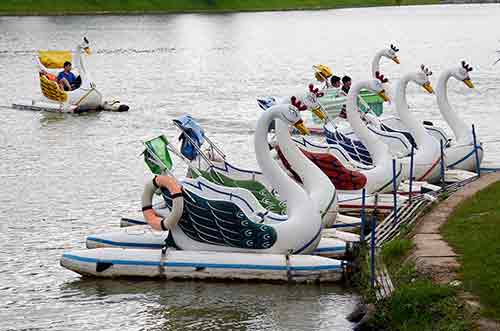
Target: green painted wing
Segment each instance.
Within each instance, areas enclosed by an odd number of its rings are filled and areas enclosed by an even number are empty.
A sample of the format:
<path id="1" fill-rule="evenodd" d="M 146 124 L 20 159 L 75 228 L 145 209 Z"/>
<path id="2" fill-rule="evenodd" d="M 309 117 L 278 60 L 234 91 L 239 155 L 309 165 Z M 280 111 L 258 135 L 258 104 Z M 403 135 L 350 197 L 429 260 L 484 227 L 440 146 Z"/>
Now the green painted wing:
<path id="1" fill-rule="evenodd" d="M 286 204 L 280 200 L 273 194 L 260 182 L 253 180 L 240 180 L 231 178 L 214 171 L 206 171 L 198 170 L 199 174 L 192 172 L 192 177 L 195 178 L 201 174 L 204 178 L 216 184 L 228 187 L 237 187 L 249 190 L 256 198 L 262 206 L 268 210 L 278 214 L 286 214 Z"/>

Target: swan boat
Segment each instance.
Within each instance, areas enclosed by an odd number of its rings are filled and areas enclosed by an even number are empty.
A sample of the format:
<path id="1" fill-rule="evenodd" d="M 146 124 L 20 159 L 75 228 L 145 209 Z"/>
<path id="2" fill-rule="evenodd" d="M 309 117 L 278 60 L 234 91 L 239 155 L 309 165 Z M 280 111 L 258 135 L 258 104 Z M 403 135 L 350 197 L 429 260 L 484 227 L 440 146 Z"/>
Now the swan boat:
<path id="1" fill-rule="evenodd" d="M 308 159 L 304 155 L 292 141 L 287 127 L 284 123 L 277 121 L 277 127 L 278 139 L 281 143 L 292 155 L 292 159 L 297 171 L 303 178 L 302 183 L 312 200 L 316 204 L 316 208 L 320 210 L 324 226 L 331 227 L 337 218 L 336 195 L 335 188 L 323 172 L 319 169 Z M 87 237 L 87 248 L 94 248 L 99 247 L 158 248 L 162 246 L 167 238 L 167 233 L 159 233 L 147 227 L 135 227 L 133 228 L 115 232 L 93 235 Z M 352 242 L 359 242 L 359 236 L 354 234 L 344 232 L 333 229 L 329 229 L 327 233 L 323 233 L 325 238 L 321 240 L 318 247 L 314 252 L 314 254 L 331 257 L 343 257 L 347 252 L 348 248 L 345 241 Z M 273 215 L 267 211 L 268 214 L 264 217 L 264 223 L 273 223 L 285 221 L 286 219 L 280 215 Z M 345 217 L 340 217 L 343 222 Z M 279 107 L 287 107 L 285 104 Z"/>
<path id="2" fill-rule="evenodd" d="M 446 147 L 445 152 L 447 168 L 478 172 L 477 164 L 480 164 L 483 158 L 483 151 L 482 144 L 475 142 L 471 126 L 466 125 L 464 121 L 459 117 L 450 104 L 448 99 L 447 88 L 448 81 L 452 78 L 463 82 L 468 88 L 475 88 L 468 73 L 474 69 L 463 60 L 460 66 L 445 70 L 439 77 L 436 89 L 436 96 L 439 109 L 443 117 L 453 132 L 454 139 L 444 140 L 443 143 Z M 478 159 L 476 163 L 476 150 L 478 155 Z"/>
<path id="3" fill-rule="evenodd" d="M 13 108 L 18 109 L 65 113 L 79 113 L 91 111 L 112 111 L 121 112 L 128 111 L 129 107 L 115 100 L 104 101 L 102 94 L 97 88 L 91 77 L 90 73 L 87 69 L 83 55 L 91 53 L 90 44 L 87 38 L 83 37 L 83 42 L 77 45 L 74 51 L 39 51 L 36 60 L 37 66 L 39 70 L 39 78 L 41 91 L 44 97 L 44 100 L 31 100 L 28 102 L 20 102 L 12 105 Z M 76 79 L 81 82 L 77 88 L 71 91 L 65 91 L 60 88 L 56 79 L 57 70 L 62 70 L 65 61 L 72 62 L 72 65 L 79 75 Z"/>
<path id="4" fill-rule="evenodd" d="M 202 189 L 210 187 L 210 183 L 202 179 L 185 179 L 182 188 L 174 178 L 167 176 L 155 177 L 154 182 L 146 186 L 143 196 L 143 213 L 149 224 L 155 229 L 169 230 L 169 248 L 161 250 L 130 250 L 115 248 L 99 248 L 91 250 L 80 250 L 64 253 L 61 259 L 61 265 L 80 274 L 104 277 L 129 276 L 142 276 L 172 278 L 208 278 L 297 280 L 331 281 L 340 280 L 342 273 L 342 261 L 311 255 L 319 244 L 322 225 L 320 212 L 307 193 L 276 164 L 267 150 L 256 154 L 259 165 L 265 172 L 273 186 L 288 203 L 288 221 L 271 224 L 262 224 L 254 217 L 258 215 L 249 211 L 250 205 L 245 205 L 242 201 L 254 199 L 248 191 L 232 188 L 230 200 L 221 197 L 227 192 Z M 300 130 L 300 117 L 296 108 L 292 106 L 278 108 L 262 114 L 259 120 L 254 140 L 256 152 L 265 145 L 267 126 L 275 119 L 284 121 L 288 124 L 296 124 Z M 151 207 L 151 202 L 156 186 L 160 187 L 167 203 L 171 205 L 172 211 L 168 218 L 160 218 Z M 287 157 L 292 158 L 285 147 L 283 151 Z M 187 194 L 186 187 L 193 188 Z"/>

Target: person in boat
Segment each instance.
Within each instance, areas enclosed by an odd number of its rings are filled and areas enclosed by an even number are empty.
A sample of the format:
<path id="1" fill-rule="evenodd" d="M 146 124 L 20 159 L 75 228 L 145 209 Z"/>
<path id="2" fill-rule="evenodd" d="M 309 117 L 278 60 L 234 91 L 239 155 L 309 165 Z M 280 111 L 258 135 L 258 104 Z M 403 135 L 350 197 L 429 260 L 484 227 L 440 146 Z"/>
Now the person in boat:
<path id="1" fill-rule="evenodd" d="M 341 78 L 339 76 L 333 75 L 330 80 L 331 82 L 331 86 L 334 88 L 340 88 L 341 86 Z"/>
<path id="2" fill-rule="evenodd" d="M 342 79 L 342 88 L 341 88 L 343 92 L 347 95 L 350 89 L 352 82 L 351 78 L 349 76 L 345 75 Z"/>
<path id="3" fill-rule="evenodd" d="M 71 62 L 67 61 L 64 64 L 64 70 L 59 73 L 57 77 L 57 81 L 61 89 L 67 91 L 71 91 L 75 89 L 77 81 L 77 77 L 71 72 L 72 66 Z"/>

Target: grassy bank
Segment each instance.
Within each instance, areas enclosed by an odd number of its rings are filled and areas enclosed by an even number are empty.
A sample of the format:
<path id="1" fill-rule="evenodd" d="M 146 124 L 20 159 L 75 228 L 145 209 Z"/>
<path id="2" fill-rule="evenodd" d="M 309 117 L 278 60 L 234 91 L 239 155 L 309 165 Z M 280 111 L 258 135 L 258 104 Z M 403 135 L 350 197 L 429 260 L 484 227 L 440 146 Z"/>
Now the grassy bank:
<path id="1" fill-rule="evenodd" d="M 375 302 L 375 295 L 368 291 L 368 264 L 364 269 L 360 280 L 363 287 L 362 291 L 367 301 L 375 304 L 376 308 L 374 315 L 366 326 L 367 330 L 388 331 L 419 331 L 423 330 L 448 331 L 468 331 L 473 329 L 473 317 L 465 308 L 459 298 L 457 289 L 446 285 L 438 285 L 418 274 L 413 262 L 407 259 L 413 246 L 412 240 L 401 238 L 392 241 L 383 247 L 382 258 L 388 269 L 396 289 L 391 297 Z"/>
<path id="2" fill-rule="evenodd" d="M 86 0 L 75 0 L 71 1 L 61 0 L 0 0 L 0 15 L 61 14 L 96 13 L 157 13 L 180 12 L 215 12 L 238 11 L 256 11 L 298 9 L 311 9 L 357 7 L 399 5 L 434 4 L 440 2 L 436 0 L 301 0 L 248 0 L 244 1 L 226 0 Z"/>
<path id="3" fill-rule="evenodd" d="M 500 203 L 500 183 L 496 183 L 481 191 L 472 198 L 461 205 L 453 214 L 451 218 L 441 230 L 444 237 L 461 257 L 459 260 L 461 264 L 460 275 L 464 289 L 479 297 L 482 308 L 482 313 L 485 317 L 500 320 Z"/>

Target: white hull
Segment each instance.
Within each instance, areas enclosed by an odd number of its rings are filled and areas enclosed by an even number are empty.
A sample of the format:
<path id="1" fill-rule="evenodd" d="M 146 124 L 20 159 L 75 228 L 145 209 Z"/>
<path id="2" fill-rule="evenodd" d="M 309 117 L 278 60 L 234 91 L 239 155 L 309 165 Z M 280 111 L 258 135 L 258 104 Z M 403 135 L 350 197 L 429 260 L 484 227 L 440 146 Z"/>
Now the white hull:
<path id="1" fill-rule="evenodd" d="M 447 168 L 464 170 L 468 171 L 477 172 L 477 166 L 476 155 L 474 149 L 474 144 L 469 144 L 453 145 L 445 150 L 446 160 L 446 164 Z M 484 152 L 482 147 L 478 147 L 477 152 L 479 160 L 479 164 L 481 164 L 483 157 Z"/>
<path id="2" fill-rule="evenodd" d="M 259 280 L 305 282 L 310 281 L 329 282 L 338 281 L 342 278 L 343 268 L 341 261 L 317 256 L 305 255 L 290 255 L 210 252 L 198 251 L 184 251 L 168 250 L 163 255 L 161 250 L 146 250 L 140 249 L 134 250 L 114 248 L 100 248 L 91 250 L 75 250 L 64 253 L 60 261 L 63 267 L 85 276 L 91 276 L 107 278 L 128 277 L 161 278 L 168 280 L 173 279 L 214 279 L 237 280 Z"/>
<path id="3" fill-rule="evenodd" d="M 121 112 L 128 111 L 129 107 L 123 104 L 119 103 L 111 103 L 105 102 L 101 104 L 96 105 L 92 104 L 82 105 L 77 106 L 72 104 L 66 103 L 60 103 L 47 100 L 43 101 L 29 100 L 31 101 L 23 101 L 16 103 L 12 104 L 12 108 L 22 110 L 41 111 L 57 113 L 80 113 L 87 112 L 104 111 Z"/>

